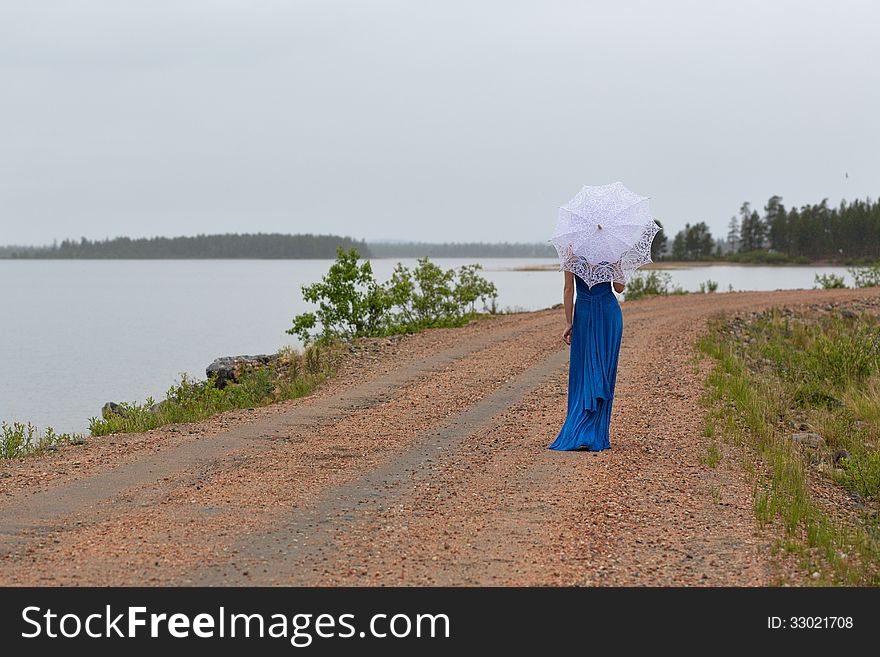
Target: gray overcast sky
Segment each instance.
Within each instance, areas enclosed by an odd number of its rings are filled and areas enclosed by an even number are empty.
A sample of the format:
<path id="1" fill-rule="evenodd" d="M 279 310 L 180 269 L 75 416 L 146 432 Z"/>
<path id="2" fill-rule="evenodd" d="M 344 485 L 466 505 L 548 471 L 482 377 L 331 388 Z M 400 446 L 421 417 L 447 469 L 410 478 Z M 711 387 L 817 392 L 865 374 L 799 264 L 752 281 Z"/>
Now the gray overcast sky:
<path id="1" fill-rule="evenodd" d="M 175 235 L 209 232 L 332 232 L 373 239 L 541 241 L 550 237 L 558 208 L 584 184 L 623 183 L 652 198 L 653 213 L 673 233 L 687 222 L 706 220 L 717 237 L 745 199 L 761 206 L 775 192 L 789 205 L 880 194 L 880 2 L 749 0 L 724 1 L 417 1 L 0 0 L 0 244 L 50 242 L 52 238 Z"/>

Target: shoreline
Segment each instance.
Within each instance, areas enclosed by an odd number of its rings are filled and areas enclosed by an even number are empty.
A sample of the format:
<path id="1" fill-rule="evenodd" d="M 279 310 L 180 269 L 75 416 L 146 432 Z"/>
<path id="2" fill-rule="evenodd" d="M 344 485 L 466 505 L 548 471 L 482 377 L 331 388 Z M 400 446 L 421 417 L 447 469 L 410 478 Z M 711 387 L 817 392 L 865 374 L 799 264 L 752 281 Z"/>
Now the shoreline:
<path id="1" fill-rule="evenodd" d="M 96 412 L 95 415 L 82 421 L 83 428 L 60 430 L 50 425 L 34 424 L 29 419 L 13 419 L 0 417 L 0 421 L 4 421 L 10 426 L 17 424 L 25 427 L 32 426 L 36 432 L 36 437 L 40 438 L 46 430 L 53 429 L 61 440 L 58 445 L 71 441 L 92 440 L 102 436 L 91 434 L 89 426 L 91 419 L 108 419 L 100 412 Z M 720 263 L 704 261 L 665 261 L 646 265 L 643 269 L 670 270 L 717 266 L 729 263 Z M 774 290 L 734 290 L 720 289 L 712 294 L 723 295 L 749 292 L 806 291 L 816 291 L 816 288 L 778 288 Z M 533 310 L 515 309 L 504 311 L 501 315 L 535 314 L 560 309 L 563 304 L 557 303 Z M 533 268 L 515 268 L 511 271 L 558 271 L 556 263 L 555 264 L 537 265 Z M 615 295 L 622 307 L 640 301 L 640 298 L 627 300 L 624 293 Z M 362 338 L 365 342 L 380 341 L 391 339 L 396 340 L 401 336 L 389 336 L 385 338 Z M 99 401 L 95 403 L 96 411 L 100 406 L 117 405 L 114 401 L 106 402 Z M 145 404 L 145 400 L 130 400 L 118 403 L 141 405 Z M 41 448 L 41 450 L 55 451 L 54 443 L 50 442 Z M 493 315 L 485 314 L 471 321 L 480 321 L 491 318 Z M 763 266 L 750 263 L 731 263 L 745 267 Z M 774 265 L 781 267 L 807 267 L 810 265 Z M 705 294 L 698 291 L 687 291 L 685 295 L 698 295 Z M 165 386 L 178 386 L 180 381 L 176 379 Z M 278 352 L 289 351 L 291 347 L 281 347 Z M 162 397 L 153 406 L 161 406 Z M 171 426 L 171 424 L 164 424 L 159 427 Z M 657 295 L 662 298 L 668 295 Z M 193 379 L 197 382 L 202 379 Z M 846 288 L 852 290 L 859 288 Z M 34 456 L 30 454 L 26 457 Z"/>
<path id="2" fill-rule="evenodd" d="M 722 266 L 751 268 L 758 267 L 787 268 L 802 268 L 835 267 L 845 268 L 863 266 L 858 265 L 819 261 L 811 263 L 771 263 L 712 261 L 658 261 L 641 266 L 639 270 L 684 270 L 689 269 Z M 558 263 L 530 265 L 511 268 L 507 271 L 520 271 L 524 272 L 535 271 L 560 271 Z"/>

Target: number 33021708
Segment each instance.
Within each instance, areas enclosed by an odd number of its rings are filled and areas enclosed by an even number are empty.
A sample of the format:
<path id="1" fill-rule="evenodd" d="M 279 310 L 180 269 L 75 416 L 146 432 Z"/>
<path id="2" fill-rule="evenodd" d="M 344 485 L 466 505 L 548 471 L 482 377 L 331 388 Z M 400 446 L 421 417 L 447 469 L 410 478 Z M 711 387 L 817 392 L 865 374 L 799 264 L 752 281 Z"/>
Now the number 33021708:
<path id="1" fill-rule="evenodd" d="M 784 618 L 773 616 L 768 617 L 768 628 L 773 629 L 827 629 L 840 628 L 849 629 L 853 627 L 853 621 L 852 617 L 816 616 L 796 617 Z"/>

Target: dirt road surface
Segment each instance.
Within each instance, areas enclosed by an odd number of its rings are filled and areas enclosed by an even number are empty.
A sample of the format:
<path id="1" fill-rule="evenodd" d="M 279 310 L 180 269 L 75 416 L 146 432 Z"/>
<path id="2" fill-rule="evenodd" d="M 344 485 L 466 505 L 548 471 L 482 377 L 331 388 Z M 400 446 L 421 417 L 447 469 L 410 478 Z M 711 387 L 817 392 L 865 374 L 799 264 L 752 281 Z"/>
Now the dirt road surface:
<path id="1" fill-rule="evenodd" d="M 803 583 L 797 570 L 771 556 L 772 536 L 757 531 L 750 488 L 735 458 L 724 458 L 717 469 L 704 466 L 703 410 L 699 402 L 710 360 L 694 361 L 694 343 L 714 313 L 819 303 L 877 303 L 877 289 L 726 293 L 655 298 L 623 303 L 624 330 L 612 419 L 611 450 L 599 453 L 549 451 L 565 415 L 568 349 L 562 341 L 562 309 L 493 317 L 463 327 L 368 343 L 348 358 L 339 375 L 311 396 L 255 410 L 230 412 L 203 422 L 93 439 L 37 458 L 0 463 L 0 585 L 749 585 Z"/>

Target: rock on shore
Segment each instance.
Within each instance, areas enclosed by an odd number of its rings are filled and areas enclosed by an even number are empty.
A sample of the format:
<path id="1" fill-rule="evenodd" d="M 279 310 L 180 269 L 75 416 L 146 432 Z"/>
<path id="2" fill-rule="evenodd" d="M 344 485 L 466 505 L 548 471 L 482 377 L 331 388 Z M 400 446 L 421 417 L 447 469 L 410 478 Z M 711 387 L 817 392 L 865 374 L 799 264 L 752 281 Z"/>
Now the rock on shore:
<path id="1" fill-rule="evenodd" d="M 246 370 L 266 366 L 278 360 L 278 354 L 261 354 L 252 356 L 250 355 L 228 356 L 215 359 L 206 369 L 206 374 L 209 379 L 213 376 L 217 376 L 215 384 L 218 388 L 223 388 L 229 382 L 237 382 L 241 373 Z"/>
<path id="2" fill-rule="evenodd" d="M 236 383 L 243 372 L 273 364 L 280 358 L 277 354 L 260 354 L 252 356 L 248 355 L 228 356 L 215 359 L 206 369 L 206 375 L 210 381 L 212 375 L 216 375 L 215 385 L 219 388 L 224 388 L 228 382 Z M 126 407 L 110 400 L 102 406 L 101 415 L 104 419 L 109 419 L 114 416 L 124 416 L 128 413 Z M 158 414 L 167 402 L 167 400 L 163 400 L 150 406 L 151 413 Z"/>

